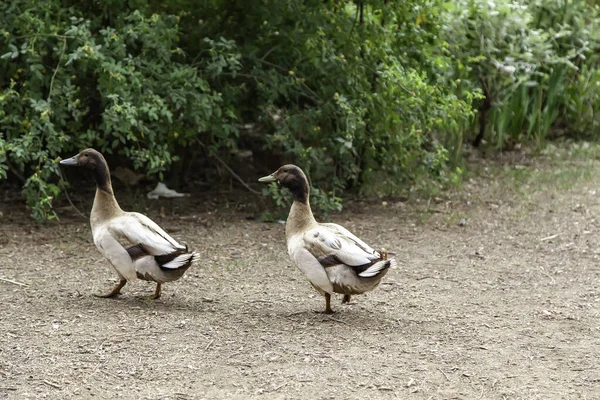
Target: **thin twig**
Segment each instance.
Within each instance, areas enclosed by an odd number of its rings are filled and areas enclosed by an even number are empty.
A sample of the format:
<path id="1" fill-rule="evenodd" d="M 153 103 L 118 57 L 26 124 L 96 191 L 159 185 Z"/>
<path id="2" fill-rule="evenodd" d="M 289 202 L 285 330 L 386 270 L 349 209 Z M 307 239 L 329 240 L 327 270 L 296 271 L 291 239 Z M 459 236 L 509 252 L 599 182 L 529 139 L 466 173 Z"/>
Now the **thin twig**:
<path id="1" fill-rule="evenodd" d="M 450 381 L 449 377 L 447 375 L 441 368 L 437 368 L 444 376 L 448 382 L 449 381 Z"/>
<path id="2" fill-rule="evenodd" d="M 415 93 L 411 91 L 402 84 L 401 83 L 397 83 L 401 89 L 402 89 L 407 93 L 413 96 L 415 96 Z"/>
<path id="3" fill-rule="evenodd" d="M 75 210 L 80 217 L 85 220 L 87 220 L 88 219 L 85 214 L 78 209 L 73 203 L 71 200 L 67 190 L 65 188 L 64 192 L 67 199 L 70 204 Z"/>
<path id="4" fill-rule="evenodd" d="M 98 369 L 95 371 L 100 371 L 112 377 L 118 379 L 122 379 L 119 376 L 108 371 L 103 369 L 102 370 Z"/>
<path id="5" fill-rule="evenodd" d="M 550 274 L 545 271 L 543 267 L 540 267 L 540 271 L 541 273 L 549 278 L 550 278 L 552 284 L 555 284 L 556 281 L 555 280 Z"/>
<path id="6" fill-rule="evenodd" d="M 13 284 L 24 287 L 26 287 L 30 285 L 20 282 L 16 281 L 6 278 L 0 277 L 0 281 L 1 281 Z"/>
<path id="7" fill-rule="evenodd" d="M 438 278 L 430 275 L 425 275 L 427 276 L 418 277 L 420 278 L 415 278 L 415 280 L 419 281 L 427 279 L 436 279 Z"/>
<path id="8" fill-rule="evenodd" d="M 327 320 L 329 320 L 333 321 L 347 325 L 347 323 L 345 321 L 331 317 L 327 318 Z"/>
<path id="9" fill-rule="evenodd" d="M 63 37 L 63 45 L 62 50 L 59 56 L 59 58 L 56 67 L 51 79 L 49 89 L 47 100 L 47 103 L 50 103 L 50 100 L 52 95 L 52 91 L 55 79 L 56 76 L 59 69 L 62 57 L 64 54 L 66 50 L 67 44 L 67 39 Z"/>
<path id="10" fill-rule="evenodd" d="M 561 235 L 561 233 L 557 233 L 559 234 L 556 234 L 546 237 L 540 239 L 541 242 L 546 241 L 554 239 Z"/>
<path id="11" fill-rule="evenodd" d="M 257 82 L 261 82 L 260 81 L 256 75 L 249 74 L 236 72 L 223 72 L 219 75 L 230 76 L 234 78 L 237 77 L 241 77 L 246 78 L 253 79 Z"/>
<path id="12" fill-rule="evenodd" d="M 280 385 L 271 390 L 271 392 L 273 392 L 277 391 L 283 387 L 287 385 L 287 383 L 284 383 Z"/>
<path id="13" fill-rule="evenodd" d="M 313 97 L 312 101 L 319 100 L 323 101 L 322 100 L 318 94 L 307 85 L 303 82 L 301 82 L 301 86 L 305 88 Z"/>
<path id="14" fill-rule="evenodd" d="M 247 303 L 273 303 L 273 301 L 265 299 L 252 299 L 254 300 L 249 300 L 245 302 Z"/>
<path id="15" fill-rule="evenodd" d="M 259 59 L 260 62 L 267 65 L 272 67 L 278 69 L 283 72 L 287 72 L 290 70 L 281 66 L 270 62 L 262 59 Z"/>
<path id="16" fill-rule="evenodd" d="M 356 10 L 353 24 L 350 31 L 348 35 L 348 39 L 351 36 L 355 28 L 356 24 L 358 20 L 359 12 L 359 7 L 356 7 Z"/>
<path id="17" fill-rule="evenodd" d="M 17 168 L 12 165 L 8 158 L 5 161 L 6 164 L 11 172 L 24 184 L 26 181 L 25 177 L 17 170 Z"/>
<path id="18" fill-rule="evenodd" d="M 307 85 L 303 82 L 302 81 L 301 77 L 297 76 L 296 76 L 299 80 L 300 84 L 305 90 L 309 92 L 310 97 L 307 94 L 301 93 L 305 96 L 313 101 L 317 102 L 319 101 L 323 101 L 319 95 Z M 283 72 L 289 74 L 289 69 L 262 59 L 258 59 L 258 61 L 266 65 L 270 66 Z"/>
<path id="19" fill-rule="evenodd" d="M 212 156 L 216 159 L 230 172 L 233 177 L 241 183 L 244 187 L 250 191 L 250 192 L 262 197 L 261 193 L 253 189 L 244 182 L 241 177 L 234 172 L 217 154 L 213 154 Z M 206 145 L 198 138 L 196 138 L 196 139 L 201 146 L 206 149 Z"/>
<path id="20" fill-rule="evenodd" d="M 299 311 L 288 314 L 287 317 L 295 316 L 300 314 L 304 314 L 307 312 L 303 310 L 304 311 Z"/>
<path id="21" fill-rule="evenodd" d="M 361 1 L 359 4 L 360 10 L 360 18 L 359 22 L 361 25 L 364 24 L 364 2 Z"/>
<path id="22" fill-rule="evenodd" d="M 446 277 L 427 275 L 425 276 L 414 279 L 417 281 L 419 281 L 427 279 L 437 279 L 445 281 L 457 283 L 461 283 L 460 281 Z M 445 264 L 441 264 L 439 265 L 443 265 Z"/>
<path id="23" fill-rule="evenodd" d="M 79 37 L 75 36 L 68 35 L 48 34 L 43 34 L 37 33 L 39 34 L 33 34 L 17 36 L 14 37 L 18 39 L 22 38 L 39 37 L 54 37 L 62 39 L 72 38 L 75 39 Z"/>
<path id="24" fill-rule="evenodd" d="M 214 342 L 215 341 L 214 339 L 212 340 L 206 345 L 205 350 L 205 351 L 209 349 Z"/>
<path id="25" fill-rule="evenodd" d="M 279 47 L 280 46 L 275 46 L 273 47 L 266 52 L 260 59 L 262 61 L 264 61 L 269 54 Z"/>
<path id="26" fill-rule="evenodd" d="M 67 199 L 71 206 L 73 207 L 80 217 L 81 217 L 85 220 L 89 219 L 88 218 L 85 214 L 78 209 L 71 200 L 67 190 L 65 188 L 64 192 Z M 59 167 L 59 173 L 62 180 L 66 182 L 66 180 L 65 180 L 61 169 Z"/>
<path id="27" fill-rule="evenodd" d="M 61 389 L 61 386 L 55 383 L 51 382 L 47 380 L 43 380 L 43 384 L 44 383 L 48 385 L 57 389 Z"/>

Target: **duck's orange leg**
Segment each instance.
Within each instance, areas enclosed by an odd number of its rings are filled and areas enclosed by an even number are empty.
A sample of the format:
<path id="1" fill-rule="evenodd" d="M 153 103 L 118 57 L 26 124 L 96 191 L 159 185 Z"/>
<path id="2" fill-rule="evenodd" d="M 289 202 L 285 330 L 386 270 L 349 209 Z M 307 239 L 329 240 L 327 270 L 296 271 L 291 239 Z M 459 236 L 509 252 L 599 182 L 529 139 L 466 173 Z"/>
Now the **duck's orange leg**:
<path id="1" fill-rule="evenodd" d="M 103 294 L 94 294 L 94 296 L 102 298 L 111 298 L 116 296 L 120 294 L 120 290 L 124 287 L 127 282 L 127 280 L 123 278 L 122 277 L 119 281 L 113 288 L 110 292 Z"/>

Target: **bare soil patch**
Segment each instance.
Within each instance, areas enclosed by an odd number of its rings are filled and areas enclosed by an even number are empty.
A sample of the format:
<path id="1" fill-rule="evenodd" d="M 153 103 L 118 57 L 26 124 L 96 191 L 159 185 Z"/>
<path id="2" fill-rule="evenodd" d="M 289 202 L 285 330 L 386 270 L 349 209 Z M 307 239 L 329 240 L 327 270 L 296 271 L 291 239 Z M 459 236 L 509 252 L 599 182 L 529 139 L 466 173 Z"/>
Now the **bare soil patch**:
<path id="1" fill-rule="evenodd" d="M 600 163 L 581 159 L 540 159 L 534 164 L 510 167 L 490 162 L 488 171 L 468 180 L 458 193 L 428 201 L 379 204 L 350 204 L 343 213 L 331 217 L 374 246 L 397 251 L 400 267 L 390 272 L 376 292 L 354 297 L 351 305 L 341 306 L 341 295 L 335 298 L 333 318 L 312 312 L 323 308 L 323 300 L 287 259 L 283 225 L 246 220 L 251 212 L 208 202 L 164 202 L 162 211 L 150 210 L 150 217 L 202 254 L 204 262 L 190 270 L 181 281 L 165 285 L 160 301 L 143 300 L 155 287 L 142 281 L 127 286 L 117 300 L 93 298 L 92 293 L 104 291 L 115 282 L 116 274 L 94 247 L 88 223 L 64 216 L 60 223 L 38 225 L 5 210 L 0 225 L 0 275 L 28 286 L 0 281 L 0 399 L 46 398 L 209 399 L 219 398 L 312 399 L 451 399 L 559 399 L 600 398 L 600 273 L 598 239 L 600 232 Z"/>

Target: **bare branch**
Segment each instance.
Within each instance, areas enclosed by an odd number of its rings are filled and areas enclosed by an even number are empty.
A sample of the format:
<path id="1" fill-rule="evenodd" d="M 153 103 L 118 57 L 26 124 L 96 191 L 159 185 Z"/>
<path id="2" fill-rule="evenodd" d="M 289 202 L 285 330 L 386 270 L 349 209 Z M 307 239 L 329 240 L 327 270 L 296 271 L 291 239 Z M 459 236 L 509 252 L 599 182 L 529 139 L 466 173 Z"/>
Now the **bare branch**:
<path id="1" fill-rule="evenodd" d="M 234 172 L 217 154 L 215 154 L 211 155 L 220 162 L 230 173 L 233 177 L 237 180 L 247 189 L 252 193 L 262 197 L 261 193 L 253 189 L 244 182 L 241 177 Z M 198 138 L 196 136 L 196 139 L 201 146 L 206 149 L 207 148 L 205 144 Z"/>

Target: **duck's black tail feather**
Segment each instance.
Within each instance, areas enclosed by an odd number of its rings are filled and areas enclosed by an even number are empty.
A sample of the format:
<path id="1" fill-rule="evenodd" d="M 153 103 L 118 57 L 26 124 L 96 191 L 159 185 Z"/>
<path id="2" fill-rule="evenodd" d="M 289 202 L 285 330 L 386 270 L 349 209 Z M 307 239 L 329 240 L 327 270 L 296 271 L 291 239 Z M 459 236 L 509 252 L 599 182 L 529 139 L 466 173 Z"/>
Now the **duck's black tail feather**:
<path id="1" fill-rule="evenodd" d="M 395 267 L 396 263 L 395 259 L 386 259 L 375 262 L 372 265 L 362 272 L 358 274 L 361 277 L 366 278 L 373 277 L 385 271 L 391 267 Z"/>
<path id="2" fill-rule="evenodd" d="M 155 259 L 161 269 L 172 270 L 182 268 L 186 268 L 190 266 L 193 262 L 199 260 L 199 254 L 195 253 L 187 253 L 175 252 L 167 255 L 155 256 Z"/>

